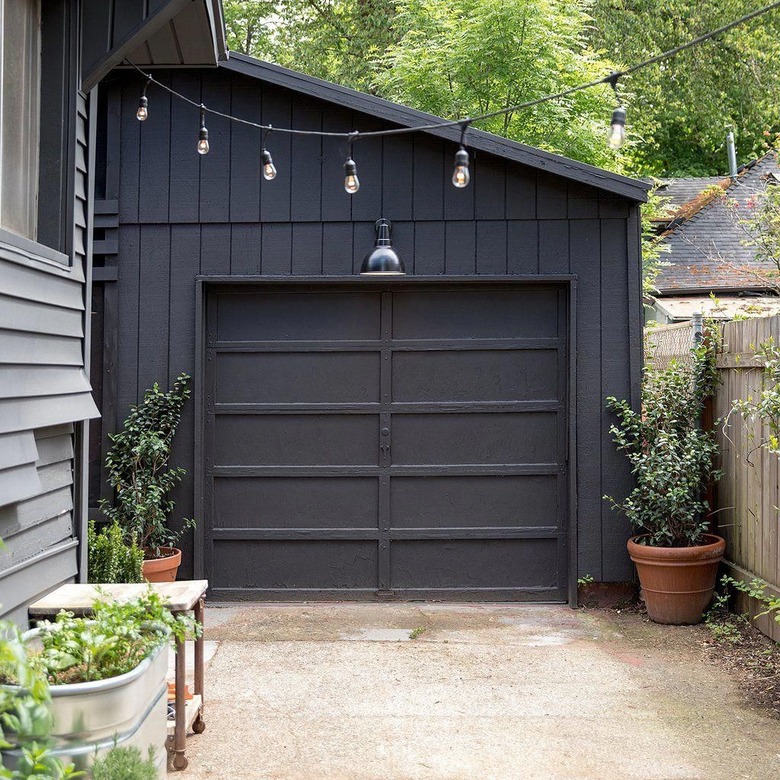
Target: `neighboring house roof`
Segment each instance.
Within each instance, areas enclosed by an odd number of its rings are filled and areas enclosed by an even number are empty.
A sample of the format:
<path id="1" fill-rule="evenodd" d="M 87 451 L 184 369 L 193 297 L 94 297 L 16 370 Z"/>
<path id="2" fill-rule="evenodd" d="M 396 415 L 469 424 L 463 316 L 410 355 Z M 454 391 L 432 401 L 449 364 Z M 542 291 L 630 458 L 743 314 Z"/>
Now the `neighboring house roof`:
<path id="1" fill-rule="evenodd" d="M 664 199 L 668 212 L 676 212 L 682 207 L 697 199 L 705 189 L 721 184 L 721 182 L 728 181 L 728 177 L 715 176 L 713 177 L 685 177 L 662 179 L 656 190 L 656 194 Z"/>
<path id="2" fill-rule="evenodd" d="M 409 108 L 402 105 L 297 72 L 241 54 L 230 52 L 227 61 L 218 63 L 221 67 L 350 109 L 368 114 L 404 127 L 413 127 L 444 121 L 439 117 Z M 472 127 L 468 132 L 467 145 L 471 148 L 511 160 L 639 202 L 645 202 L 651 184 L 607 171 L 593 166 L 516 142 Z M 432 135 L 459 143 L 462 133 L 457 125 L 425 131 Z"/>
<path id="3" fill-rule="evenodd" d="M 744 208 L 751 197 L 763 191 L 767 184 L 780 181 L 777 153 L 773 151 L 746 167 L 734 182 L 728 179 L 717 182 L 724 188 L 726 198 L 706 193 L 678 210 L 679 219 L 662 239 L 670 249 L 662 257 L 663 265 L 655 284 L 660 295 L 732 290 L 765 290 L 769 286 L 761 278 L 767 269 L 766 264 L 756 259 L 756 249 L 746 244 L 748 237 L 727 203 L 732 200 Z"/>

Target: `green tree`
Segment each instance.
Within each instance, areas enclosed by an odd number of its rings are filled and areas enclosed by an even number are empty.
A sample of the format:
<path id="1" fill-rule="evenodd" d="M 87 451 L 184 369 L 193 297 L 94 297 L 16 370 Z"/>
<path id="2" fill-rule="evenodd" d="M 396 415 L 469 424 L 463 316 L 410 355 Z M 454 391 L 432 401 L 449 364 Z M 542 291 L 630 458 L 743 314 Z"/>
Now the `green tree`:
<path id="1" fill-rule="evenodd" d="M 375 75 L 383 66 L 381 60 L 384 52 L 394 41 L 397 34 L 393 24 L 396 0 L 225 0 L 225 15 L 229 49 L 271 61 L 283 66 L 363 91 L 376 92 Z"/>
<path id="2" fill-rule="evenodd" d="M 457 118 L 481 113 L 539 97 L 606 74 L 612 69 L 609 63 L 589 49 L 587 34 L 592 21 L 587 12 L 591 0 L 352 0 L 278 0 L 274 3 L 227 0 L 225 8 L 231 48 L 448 118 Z M 621 157 L 605 147 L 606 130 L 614 100 L 608 87 L 600 87 L 480 124 L 483 129 L 603 167 L 621 169 Z"/>
<path id="3" fill-rule="evenodd" d="M 377 76 L 383 96 L 449 118 L 485 113 L 560 91 L 609 73 L 612 65 L 589 49 L 586 36 L 591 19 L 586 12 L 590 3 L 579 0 L 501 0 L 399 0 L 395 26 L 401 32 L 397 43 L 387 52 L 385 69 Z M 596 165 L 617 169 L 621 168 L 620 157 L 606 147 L 606 132 L 614 101 L 609 87 L 602 86 L 479 123 L 480 127 L 504 136 Z"/>
<path id="4" fill-rule="evenodd" d="M 778 130 L 777 85 L 780 81 L 780 12 L 772 12 L 662 63 L 643 69 L 625 79 L 624 89 L 630 92 L 628 126 L 637 142 L 628 149 L 629 167 L 634 173 L 656 175 L 716 175 L 727 171 L 725 143 L 726 127 L 734 127 L 741 163 L 761 154 L 764 130 Z M 694 38 L 763 5 L 763 0 L 702 0 L 696 4 L 681 0 L 595 0 L 591 11 L 595 21 L 590 31 L 590 43 L 623 68 Z"/>

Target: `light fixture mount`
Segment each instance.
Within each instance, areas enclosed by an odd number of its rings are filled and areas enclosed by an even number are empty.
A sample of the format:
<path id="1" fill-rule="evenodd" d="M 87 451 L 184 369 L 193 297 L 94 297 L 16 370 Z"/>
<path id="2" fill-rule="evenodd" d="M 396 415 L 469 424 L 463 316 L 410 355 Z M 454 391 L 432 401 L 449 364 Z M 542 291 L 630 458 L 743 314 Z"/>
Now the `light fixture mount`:
<path id="1" fill-rule="evenodd" d="M 385 218 L 381 218 L 375 223 L 376 239 L 374 248 L 365 255 L 359 274 L 367 276 L 400 276 L 406 273 L 403 261 L 393 247 L 391 237 L 391 222 Z"/>

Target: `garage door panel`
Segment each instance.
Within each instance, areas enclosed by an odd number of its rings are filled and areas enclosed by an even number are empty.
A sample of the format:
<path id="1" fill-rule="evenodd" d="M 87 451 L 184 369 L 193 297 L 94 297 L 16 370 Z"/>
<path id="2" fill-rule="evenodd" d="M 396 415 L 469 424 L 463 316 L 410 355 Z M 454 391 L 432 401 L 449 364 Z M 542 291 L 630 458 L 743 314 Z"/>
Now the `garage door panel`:
<path id="1" fill-rule="evenodd" d="M 216 357 L 216 403 L 286 404 L 309 403 L 378 403 L 380 397 L 379 378 L 380 352 L 281 352 L 249 353 L 219 353 Z"/>
<path id="2" fill-rule="evenodd" d="M 556 463 L 560 457 L 558 450 L 558 415 L 553 412 L 513 413 L 393 414 L 392 456 L 394 465 L 523 464 Z"/>
<path id="3" fill-rule="evenodd" d="M 559 376 L 559 353 L 556 349 L 516 350 L 401 351 L 393 354 L 392 393 L 394 402 L 451 402 L 480 400 L 484 402 L 513 401 L 557 401 L 563 393 Z"/>
<path id="4" fill-rule="evenodd" d="M 313 477 L 233 477 L 214 479 L 214 528 L 302 529 L 361 528 L 378 528 L 378 479 L 370 477 L 317 478 Z"/>
<path id="5" fill-rule="evenodd" d="M 238 415 L 217 415 L 215 425 L 215 465 L 262 466 L 313 466 L 378 465 L 378 419 L 377 415 L 345 414 L 322 415 L 318 414 L 304 415 L 275 414 L 262 416 Z"/>
<path id="6" fill-rule="evenodd" d="M 305 341 L 378 339 L 380 335 L 380 295 L 376 293 L 266 293 L 222 294 L 218 296 L 216 337 L 218 341 Z"/>
<path id="7" fill-rule="evenodd" d="M 395 477 L 391 478 L 391 528 L 436 528 L 491 527 L 521 528 L 551 525 L 555 521 L 558 501 L 557 476 Z"/>
<path id="8" fill-rule="evenodd" d="M 234 589 L 338 589 L 377 588 L 377 543 L 373 541 L 243 541 L 223 541 L 215 543 L 215 583 L 219 588 Z"/>
<path id="9" fill-rule="evenodd" d="M 463 540 L 446 542 L 438 541 L 393 541 L 391 548 L 391 586 L 398 589 L 515 588 L 531 587 L 558 588 L 558 539 L 524 539 L 520 540 Z"/>
<path id="10" fill-rule="evenodd" d="M 393 293 L 392 338 L 399 340 L 442 339 L 553 338 L 559 337 L 558 290 L 552 289 L 503 291 L 502 290 L 424 291 Z"/>

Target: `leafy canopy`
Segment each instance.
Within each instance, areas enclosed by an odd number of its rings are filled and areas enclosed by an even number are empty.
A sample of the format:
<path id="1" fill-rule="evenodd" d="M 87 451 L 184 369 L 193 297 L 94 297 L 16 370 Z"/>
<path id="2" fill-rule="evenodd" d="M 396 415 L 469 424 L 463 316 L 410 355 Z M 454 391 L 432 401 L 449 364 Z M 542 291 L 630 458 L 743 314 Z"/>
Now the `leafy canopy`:
<path id="1" fill-rule="evenodd" d="M 592 21 L 588 14 L 589 0 L 328 0 L 283 0 L 255 3 L 244 0 L 226 0 L 226 14 L 230 48 L 448 118 L 461 118 L 532 99 L 608 74 L 612 66 L 589 47 L 587 33 Z M 605 139 L 614 100 L 609 87 L 601 87 L 480 124 L 480 128 L 597 165 L 620 169 L 620 156 L 607 149 Z"/>

